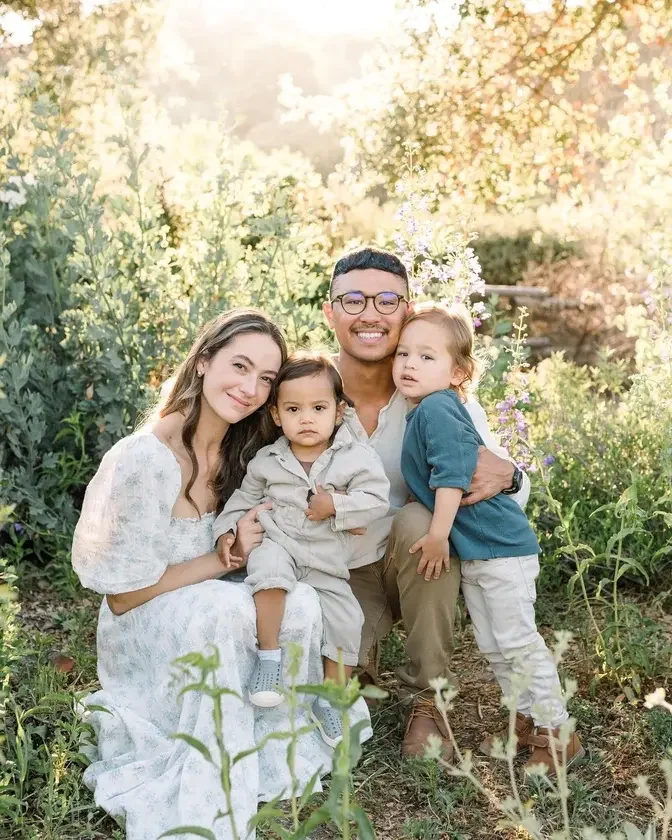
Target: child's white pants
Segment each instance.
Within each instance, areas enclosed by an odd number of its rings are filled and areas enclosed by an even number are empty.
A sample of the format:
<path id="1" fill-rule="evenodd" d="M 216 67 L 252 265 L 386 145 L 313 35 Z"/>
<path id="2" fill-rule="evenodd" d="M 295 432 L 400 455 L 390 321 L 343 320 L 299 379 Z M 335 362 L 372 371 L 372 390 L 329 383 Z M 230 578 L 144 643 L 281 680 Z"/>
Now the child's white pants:
<path id="1" fill-rule="evenodd" d="M 536 589 L 535 582 L 539 572 L 538 555 L 461 562 L 462 590 L 472 622 L 478 648 L 487 658 L 504 695 L 512 695 L 512 675 L 525 675 L 527 688 L 518 697 L 518 712 L 532 717 L 536 726 L 556 728 L 569 718 L 560 693 L 560 683 L 554 659 L 536 628 L 535 613 Z"/>

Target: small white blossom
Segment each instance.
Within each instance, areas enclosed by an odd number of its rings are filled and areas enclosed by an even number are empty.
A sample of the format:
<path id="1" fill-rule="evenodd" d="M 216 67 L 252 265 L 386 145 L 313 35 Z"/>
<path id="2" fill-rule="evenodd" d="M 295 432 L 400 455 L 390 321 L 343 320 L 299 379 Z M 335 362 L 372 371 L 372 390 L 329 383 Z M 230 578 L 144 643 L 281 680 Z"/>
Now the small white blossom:
<path id="1" fill-rule="evenodd" d="M 666 698 L 666 692 L 664 688 L 658 687 L 651 693 L 646 696 L 644 706 L 649 709 L 659 706 L 663 706 L 666 705 L 665 696 Z"/>
<path id="2" fill-rule="evenodd" d="M 12 209 L 24 205 L 27 199 L 25 193 L 17 190 L 9 189 L 9 190 L 0 190 L 0 202 L 7 204 L 11 210 Z"/>

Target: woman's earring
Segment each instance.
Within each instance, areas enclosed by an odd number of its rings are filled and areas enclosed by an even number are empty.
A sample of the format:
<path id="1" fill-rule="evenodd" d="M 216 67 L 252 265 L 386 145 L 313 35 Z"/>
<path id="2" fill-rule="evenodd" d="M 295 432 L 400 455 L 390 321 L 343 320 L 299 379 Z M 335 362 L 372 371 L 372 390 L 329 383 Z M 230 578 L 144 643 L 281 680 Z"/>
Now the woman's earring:
<path id="1" fill-rule="evenodd" d="M 197 371 L 197 376 L 200 378 L 202 378 L 203 374 L 203 371 Z"/>

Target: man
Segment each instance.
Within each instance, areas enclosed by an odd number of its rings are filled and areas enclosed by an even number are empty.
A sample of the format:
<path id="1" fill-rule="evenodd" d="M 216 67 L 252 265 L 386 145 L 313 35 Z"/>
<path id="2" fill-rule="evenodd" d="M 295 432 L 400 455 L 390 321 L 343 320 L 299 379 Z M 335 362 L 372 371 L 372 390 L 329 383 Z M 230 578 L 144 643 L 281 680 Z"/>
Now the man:
<path id="1" fill-rule="evenodd" d="M 337 362 L 346 392 L 355 405 L 343 418 L 353 433 L 370 444 L 382 459 L 390 484 L 390 513 L 360 537 L 360 549 L 351 567 L 350 584 L 363 609 L 365 617 L 360 655 L 363 682 L 376 682 L 378 646 L 398 618 L 403 620 L 407 633 L 406 653 L 409 661 L 396 671 L 402 693 L 413 698 L 401 751 L 406 756 L 422 756 L 430 734 L 441 738 L 445 760 L 452 758 L 452 748 L 428 684 L 432 678 L 443 676 L 453 681 L 450 666 L 454 642 L 454 625 L 460 582 L 460 563 L 454 558 L 448 571 L 443 570 L 438 579 L 427 580 L 416 572 L 421 553 L 414 544 L 428 532 L 432 514 L 417 502 L 408 503 L 408 491 L 402 477 L 400 462 L 407 406 L 403 397 L 393 387 L 392 366 L 402 323 L 409 310 L 408 274 L 402 262 L 392 253 L 365 247 L 341 258 L 334 267 L 328 300 L 323 306 L 324 314 L 340 345 Z M 529 480 L 509 459 L 495 455 L 492 449 L 506 455 L 491 435 L 485 414 L 477 401 L 466 405 L 487 447 L 481 450 L 475 475 L 464 504 L 471 504 L 502 492 L 514 494 L 520 505 L 525 503 L 529 494 Z M 379 559 L 377 563 L 357 566 L 375 547 Z"/>

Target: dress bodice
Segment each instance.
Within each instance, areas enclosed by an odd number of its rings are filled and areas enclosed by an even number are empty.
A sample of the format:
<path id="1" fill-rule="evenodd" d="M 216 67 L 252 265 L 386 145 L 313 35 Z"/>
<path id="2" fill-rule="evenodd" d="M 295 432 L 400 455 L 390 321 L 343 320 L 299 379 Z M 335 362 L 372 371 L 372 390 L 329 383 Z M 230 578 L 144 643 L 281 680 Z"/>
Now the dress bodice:
<path id="1" fill-rule="evenodd" d="M 169 528 L 169 538 L 171 550 L 167 558 L 168 565 L 176 565 L 213 550 L 213 525 L 216 513 L 209 513 L 200 518 L 171 518 Z"/>

